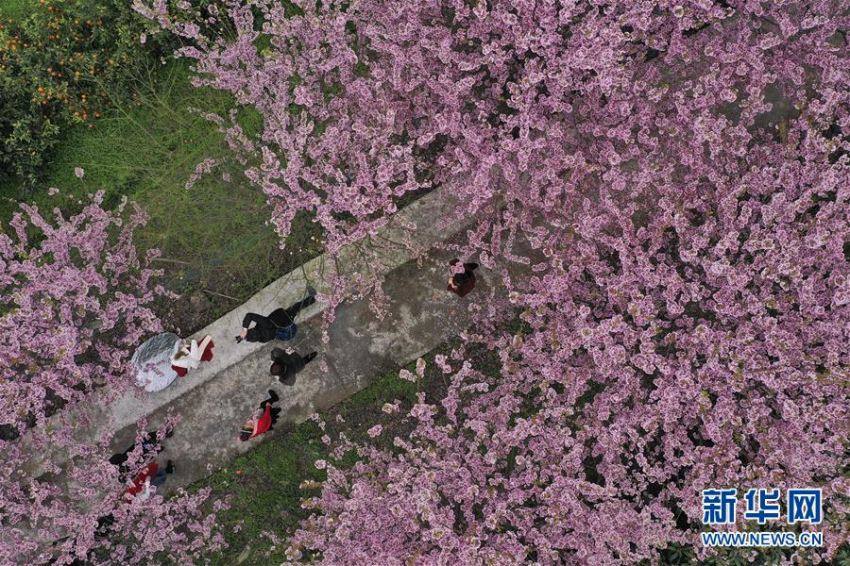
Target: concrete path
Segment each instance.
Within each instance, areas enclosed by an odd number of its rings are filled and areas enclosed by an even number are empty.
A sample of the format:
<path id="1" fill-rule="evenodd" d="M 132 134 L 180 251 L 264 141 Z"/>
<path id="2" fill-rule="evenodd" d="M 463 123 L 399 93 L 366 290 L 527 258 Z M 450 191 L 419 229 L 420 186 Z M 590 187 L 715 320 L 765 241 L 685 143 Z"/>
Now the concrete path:
<path id="1" fill-rule="evenodd" d="M 205 395 L 201 389 L 208 383 L 226 374 L 244 384 L 248 376 L 268 375 L 268 367 L 259 374 L 260 360 L 266 360 L 271 346 L 245 342 L 237 345 L 234 340 L 239 331 L 245 312 L 256 312 L 266 314 L 280 306 L 287 306 L 303 298 L 308 283 L 322 293 L 330 293 L 329 281 L 334 274 L 342 274 L 349 282 L 372 274 L 385 275 L 459 232 L 467 222 L 447 220 L 457 205 L 442 190 L 436 190 L 399 211 L 367 243 L 361 242 L 343 247 L 336 256 L 321 255 L 272 283 L 237 308 L 215 321 L 191 337 L 199 340 L 206 335 L 211 335 L 216 346 L 213 359 L 161 391 L 152 393 L 134 389 L 127 391 L 110 402 L 91 402 L 89 420 L 76 419 L 73 434 L 80 441 L 91 442 L 100 437 L 104 431 L 120 431 L 114 447 L 126 448 L 125 429 L 132 428 L 141 417 L 158 414 L 169 406 L 184 408 L 194 398 Z M 319 302 L 301 312 L 298 318 L 300 329 L 295 341 L 305 343 L 299 349 L 318 346 L 318 321 L 302 327 L 302 320 L 313 318 L 324 310 L 325 305 Z M 63 448 L 58 446 L 47 452 L 32 451 L 33 458 L 23 465 L 34 475 L 40 475 L 44 461 L 61 462 L 68 458 Z M 348 388 L 345 393 L 327 393 L 328 398 L 341 399 L 357 390 Z M 332 371 L 347 371 L 340 354 Z M 115 397 L 108 387 L 101 392 L 103 398 Z M 409 360 L 387 354 L 387 359 L 399 360 L 400 365 Z M 344 318 L 335 327 L 344 328 L 345 308 L 338 315 Z M 337 330 L 332 330 L 337 344 L 342 344 Z M 245 406 L 257 405 L 261 398 Z M 398 340 L 385 336 L 382 340 Z M 444 265 L 440 276 L 446 275 Z M 369 376 L 379 372 L 379 366 Z M 184 422 L 191 420 L 187 413 Z"/>
<path id="2" fill-rule="evenodd" d="M 320 293 L 330 293 L 329 280 L 337 273 L 350 280 L 373 273 L 384 275 L 456 234 L 464 225 L 460 222 L 449 222 L 441 228 L 441 221 L 448 218 L 453 206 L 441 191 L 435 191 L 413 203 L 393 216 L 390 222 L 368 242 L 344 246 L 336 256 L 321 255 L 272 283 L 237 308 L 191 336 L 199 341 L 206 335 L 211 335 L 216 345 L 214 359 L 160 392 L 131 391 L 109 407 L 108 421 L 111 429 L 118 429 L 134 423 L 144 415 L 148 415 L 213 379 L 223 372 L 262 351 L 264 357 L 268 357 L 266 350 L 262 344 L 243 342 L 237 346 L 233 338 L 239 333 L 244 315 L 248 312 L 266 314 L 279 307 L 285 307 L 304 298 L 306 286 L 310 284 Z M 298 322 L 311 318 L 324 310 L 325 304 L 317 303 L 299 313 Z"/>
<path id="3" fill-rule="evenodd" d="M 270 387 L 280 394 L 281 419 L 276 429 L 280 430 L 284 422 L 301 422 L 314 412 L 330 407 L 368 385 L 375 379 L 417 358 L 467 327 L 469 323 L 468 305 L 488 292 L 488 275 L 479 270 L 477 289 L 462 299 L 445 290 L 448 254 L 436 253 L 427 257 L 420 267 L 414 260 L 390 272 L 384 287 L 390 302 L 390 314 L 381 321 L 370 311 L 367 298 L 340 305 L 330 331 L 330 342 L 321 345 L 320 321 L 315 317 L 299 327 L 299 334 L 290 342 L 272 342 L 258 348 L 191 391 L 156 409 L 149 417 L 149 427 L 159 425 L 170 408 L 182 417 L 172 436 L 164 442 L 165 449 L 159 456 L 160 460 L 173 459 L 177 468 L 163 487 L 164 495 L 204 477 L 275 433 L 271 432 L 247 442 L 237 440 L 239 427 L 265 397 Z M 273 380 L 268 373 L 271 348 L 293 344 L 302 355 L 319 350 L 319 356 L 298 374 L 295 386 L 284 386 Z M 136 431 L 133 424 L 125 428 L 116 436 L 116 449 L 131 444 Z M 216 346 L 216 351 L 240 349 L 232 339 Z M 191 372 L 185 379 L 193 379 Z"/>

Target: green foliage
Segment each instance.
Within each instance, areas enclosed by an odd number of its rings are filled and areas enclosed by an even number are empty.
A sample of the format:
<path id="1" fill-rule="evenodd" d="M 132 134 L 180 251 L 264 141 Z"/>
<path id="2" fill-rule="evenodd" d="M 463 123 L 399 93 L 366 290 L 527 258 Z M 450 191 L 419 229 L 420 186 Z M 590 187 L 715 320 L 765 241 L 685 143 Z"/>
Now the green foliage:
<path id="1" fill-rule="evenodd" d="M 304 10 L 298 5 L 291 0 L 282 0 L 281 4 L 283 5 L 284 9 L 284 13 L 287 18 L 295 16 L 300 16 L 304 15 Z"/>
<path id="2" fill-rule="evenodd" d="M 316 487 L 308 488 L 302 486 L 302 482 L 320 482 L 325 478 L 325 472 L 314 467 L 315 460 L 326 457 L 326 450 L 320 439 L 322 434 L 314 422 L 304 422 L 286 437 L 286 442 L 273 441 L 264 443 L 254 450 L 238 458 L 203 482 L 204 486 L 211 486 L 216 494 L 229 493 L 232 497 L 232 506 L 218 517 L 230 547 L 213 562 L 217 564 L 236 564 L 239 553 L 250 546 L 258 554 L 257 549 L 267 550 L 272 544 L 264 540 L 261 533 L 265 531 L 277 532 L 294 530 L 307 513 L 300 508 L 300 499 L 306 495 L 318 493 Z M 282 549 L 277 549 L 274 555 L 278 563 L 283 560 Z"/>
<path id="3" fill-rule="evenodd" d="M 836 555 L 835 562 L 837 566 L 850 566 L 850 543 L 845 543 L 841 548 Z"/>
<path id="4" fill-rule="evenodd" d="M 15 2 L 4 10 L 4 18 L 0 19 L 0 140 L 0 178 L 32 187 L 38 179 L 40 169 L 54 147 L 60 132 L 72 123 L 92 127 L 114 100 L 126 96 L 129 87 L 127 78 L 133 71 L 149 61 L 156 52 L 172 49 L 152 37 L 144 47 L 139 43 L 147 22 L 134 13 L 126 0 L 106 0 L 94 2 L 79 2 L 75 0 L 41 0 L 37 2 Z"/>
<path id="5" fill-rule="evenodd" d="M 188 295 L 200 293 L 205 300 L 197 312 L 189 308 L 175 309 L 163 304 L 162 312 L 170 326 L 191 332 L 233 308 L 267 284 L 322 252 L 320 227 L 305 217 L 297 218 L 283 251 L 279 246 L 281 239 L 267 222 L 271 216 L 263 195 L 242 177 L 244 166 L 227 159 L 230 154 L 219 128 L 202 116 L 207 113 L 225 114 L 235 106 L 229 94 L 191 86 L 187 62 L 179 61 L 127 74 L 132 93 L 103 116 L 94 129 L 73 125 L 57 144 L 38 191 L 29 196 L 23 192 L 0 201 L 0 218 L 8 219 L 18 206 L 18 200 L 32 201 L 45 211 L 57 207 L 71 214 L 88 193 L 104 189 L 106 206 L 117 204 L 124 196 L 139 203 L 149 215 L 149 223 L 137 231 L 136 240 L 139 250 L 161 248 L 163 257 L 154 266 L 164 269 L 167 288 Z M 196 165 L 208 157 L 221 163 L 188 190 L 184 188 Z M 251 108 L 241 108 L 237 119 L 250 133 L 260 130 L 261 117 Z M 75 166 L 86 170 L 82 180 L 73 175 Z M 51 197 L 46 188 L 56 187 L 60 191 Z"/>
<path id="6" fill-rule="evenodd" d="M 24 18 L 37 4 L 37 0 L 4 0 L 0 5 L 0 20 L 15 20 Z"/>

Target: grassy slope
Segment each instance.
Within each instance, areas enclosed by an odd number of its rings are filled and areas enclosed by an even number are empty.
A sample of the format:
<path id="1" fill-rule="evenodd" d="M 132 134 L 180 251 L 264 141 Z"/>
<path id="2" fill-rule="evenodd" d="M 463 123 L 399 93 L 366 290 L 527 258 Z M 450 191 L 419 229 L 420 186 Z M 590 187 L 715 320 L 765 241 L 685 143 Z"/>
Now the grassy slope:
<path id="1" fill-rule="evenodd" d="M 142 205 L 151 218 L 148 225 L 137 234 L 138 249 L 160 248 L 165 259 L 155 265 L 166 269 L 166 286 L 183 294 L 205 289 L 208 302 L 201 313 L 178 312 L 169 323 L 187 333 L 227 312 L 268 283 L 321 252 L 318 226 L 304 219 L 297 223 L 287 241 L 287 251 L 279 250 L 279 238 L 269 224 L 270 212 L 260 191 L 241 176 L 243 167 L 231 160 L 203 178 L 190 191 L 183 187 L 197 164 L 206 158 L 223 158 L 230 155 L 221 133 L 195 110 L 224 114 L 233 105 L 229 95 L 191 86 L 186 62 L 172 62 L 135 79 L 138 92 L 135 102 L 122 104 L 98 122 L 96 129 L 74 128 L 64 137 L 46 173 L 44 187 L 57 187 L 60 193 L 50 197 L 44 189 L 24 198 L 47 210 L 57 206 L 66 212 L 73 211 L 88 193 L 105 190 L 107 205 L 116 205 L 124 195 Z M 259 131 L 261 124 L 255 113 L 242 112 L 240 119 L 247 131 Z M 0 201 L 0 218 L 7 218 L 17 207 L 16 198 Z M 82 167 L 86 174 L 81 180 L 74 176 L 74 167 Z M 221 179 L 224 172 L 231 174 L 230 183 Z"/>

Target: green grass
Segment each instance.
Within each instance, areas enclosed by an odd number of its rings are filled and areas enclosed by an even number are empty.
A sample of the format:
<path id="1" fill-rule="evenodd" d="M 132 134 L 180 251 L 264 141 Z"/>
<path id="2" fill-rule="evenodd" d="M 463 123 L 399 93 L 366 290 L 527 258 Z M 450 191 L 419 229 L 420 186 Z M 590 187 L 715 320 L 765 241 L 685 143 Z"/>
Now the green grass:
<path id="1" fill-rule="evenodd" d="M 19 20 L 25 17 L 37 4 L 37 0 L 3 0 L 0 3 L 0 19 L 5 20 L 13 19 L 14 20 Z"/>
<path id="2" fill-rule="evenodd" d="M 166 286 L 179 293 L 202 293 L 201 313 L 190 313 L 165 307 L 162 311 L 173 319 L 166 321 L 188 333 L 240 304 L 263 286 L 321 252 L 319 226 L 302 217 L 294 224 L 285 252 L 279 249 L 280 239 L 269 222 L 270 210 L 261 191 L 243 178 L 244 167 L 235 162 L 217 127 L 200 115 L 206 113 L 226 114 L 234 103 L 226 93 L 191 86 L 186 62 L 172 62 L 133 79 L 137 91 L 133 102 L 120 103 L 92 129 L 79 127 L 66 133 L 46 171 L 43 187 L 31 195 L 23 194 L 0 201 L 0 218 L 8 219 L 20 200 L 36 203 L 43 211 L 58 207 L 70 214 L 95 191 L 104 190 L 108 207 L 117 205 L 124 196 L 140 204 L 149 215 L 149 224 L 138 232 L 136 241 L 138 249 L 160 248 L 163 257 L 155 265 L 166 270 Z M 190 189 L 183 188 L 197 164 L 207 158 L 220 159 L 224 162 Z M 258 113 L 242 110 L 239 119 L 246 131 L 257 133 L 262 125 Z M 86 170 L 82 180 L 74 175 L 75 166 Z M 60 193 L 49 197 L 46 187 L 57 187 Z M 231 176 L 230 183 L 221 179 L 224 172 Z"/>

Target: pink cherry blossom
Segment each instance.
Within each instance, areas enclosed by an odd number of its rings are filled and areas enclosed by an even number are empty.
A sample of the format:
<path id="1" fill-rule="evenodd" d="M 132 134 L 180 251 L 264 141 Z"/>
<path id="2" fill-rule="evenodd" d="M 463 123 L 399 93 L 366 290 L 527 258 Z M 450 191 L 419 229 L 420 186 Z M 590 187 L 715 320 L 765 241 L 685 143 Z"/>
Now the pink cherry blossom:
<path id="1" fill-rule="evenodd" d="M 76 424 L 91 417 L 91 409 L 109 401 L 134 383 L 128 363 L 135 347 L 143 338 L 161 330 L 161 325 L 152 308 L 156 299 L 169 297 L 155 281 L 159 273 L 148 266 L 156 250 L 139 259 L 132 241 L 134 230 L 146 221 L 139 207 L 109 211 L 102 209 L 103 193 L 97 193 L 79 213 L 66 218 L 57 208 L 47 217 L 34 206 L 23 204 L 7 226 L 0 227 L 0 288 L 5 302 L 0 321 L 0 430 L 0 503 L 4 528 L 0 530 L 0 564 L 16 564 L 83 561 L 100 552 L 126 564 L 150 563 L 167 548 L 170 555 L 184 561 L 195 559 L 202 548 L 220 548 L 224 541 L 214 528 L 216 514 L 203 506 L 210 490 L 166 500 L 155 494 L 146 501 L 126 502 L 118 468 L 108 463 L 110 432 L 96 443 L 76 438 Z M 140 433 L 125 465 L 128 477 L 134 477 L 143 467 Z M 98 521 L 112 516 L 111 537 L 100 536 Z M 40 457 L 61 449 L 70 456 L 68 461 Z M 175 422 L 171 417 L 157 433 L 160 439 Z"/>
<path id="2" fill-rule="evenodd" d="M 850 277 L 850 138 L 847 15 L 831 2 L 638 2 L 618 0 L 601 4 L 516 0 L 426 2 L 421 0 L 302 3 L 289 12 L 270 0 L 250 0 L 216 16 L 233 34 L 186 25 L 183 14 L 159 0 L 135 0 L 138 11 L 191 42 L 180 54 L 195 60 L 198 84 L 226 91 L 264 117 L 261 135 L 250 137 L 231 115 L 217 120 L 235 157 L 244 161 L 246 178 L 266 194 L 278 232 L 285 238 L 298 212 L 309 212 L 323 227 L 331 256 L 350 243 L 370 243 L 400 205 L 421 192 L 441 190 L 457 204 L 442 222 L 471 221 L 446 247 L 455 257 L 476 258 L 494 288 L 476 288 L 468 308 L 474 319 L 455 352 L 434 362 L 450 388 L 444 400 L 420 398 L 405 410 L 412 432 L 394 437 L 392 450 L 338 439 L 339 456 L 356 447 L 359 463 L 337 468 L 329 458 L 323 492 L 303 504 L 313 513 L 289 539 L 292 549 L 317 552 L 325 563 L 393 563 L 406 556 L 427 563 L 654 564 L 671 544 L 695 547 L 695 562 L 708 553 L 699 546 L 701 490 L 709 487 L 810 486 L 824 489 L 826 546 L 805 558 L 828 563 L 849 534 L 845 443 L 850 434 L 847 380 L 850 312 L 845 283 Z M 353 289 L 381 304 L 380 276 L 362 275 L 333 281 L 327 299 L 335 306 Z M 423 387 L 431 378 L 424 367 L 398 375 Z"/>

